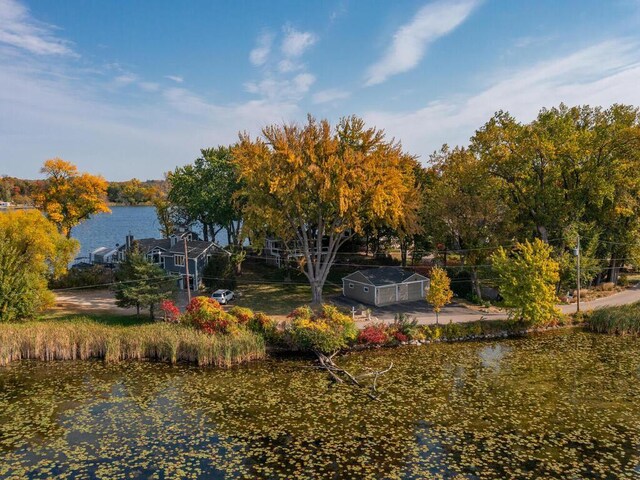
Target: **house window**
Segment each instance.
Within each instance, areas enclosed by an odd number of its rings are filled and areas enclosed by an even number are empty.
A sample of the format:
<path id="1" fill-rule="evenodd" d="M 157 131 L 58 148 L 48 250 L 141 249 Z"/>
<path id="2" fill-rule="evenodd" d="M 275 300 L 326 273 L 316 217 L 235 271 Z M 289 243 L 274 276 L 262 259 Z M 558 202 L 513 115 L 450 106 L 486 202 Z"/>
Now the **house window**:
<path id="1" fill-rule="evenodd" d="M 369 288 L 365 286 L 364 288 L 363 286 L 363 290 L 365 293 L 369 291 Z"/>
<path id="2" fill-rule="evenodd" d="M 352 289 L 354 288 L 354 284 L 353 283 L 349 283 L 349 288 Z"/>
<path id="3" fill-rule="evenodd" d="M 174 255 L 174 262 L 175 266 L 184 266 L 185 264 L 185 256 L 183 255 L 178 254 Z"/>

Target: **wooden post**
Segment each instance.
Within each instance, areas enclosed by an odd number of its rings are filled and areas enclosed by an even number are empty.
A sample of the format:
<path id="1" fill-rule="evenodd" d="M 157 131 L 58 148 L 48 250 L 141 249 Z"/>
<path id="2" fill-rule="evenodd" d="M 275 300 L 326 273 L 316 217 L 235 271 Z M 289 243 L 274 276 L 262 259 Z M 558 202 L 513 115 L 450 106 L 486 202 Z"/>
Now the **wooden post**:
<path id="1" fill-rule="evenodd" d="M 187 240 L 188 239 L 184 238 L 184 242 L 185 262 L 185 268 L 186 276 L 185 278 L 187 291 L 188 301 L 190 304 L 191 300 L 191 293 L 189 277 L 189 260 L 188 253 Z"/>
<path id="2" fill-rule="evenodd" d="M 577 312 L 580 312 L 580 307 L 581 287 L 581 267 L 580 262 L 581 264 L 580 237 L 578 233 L 577 238 Z"/>

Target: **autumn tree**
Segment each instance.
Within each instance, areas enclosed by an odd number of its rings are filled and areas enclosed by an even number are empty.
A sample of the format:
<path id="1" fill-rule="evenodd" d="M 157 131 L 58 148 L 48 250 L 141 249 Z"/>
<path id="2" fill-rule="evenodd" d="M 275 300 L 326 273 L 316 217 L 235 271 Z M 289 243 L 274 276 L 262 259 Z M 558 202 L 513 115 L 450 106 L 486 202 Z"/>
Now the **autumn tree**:
<path id="1" fill-rule="evenodd" d="M 334 129 L 326 120 L 318 122 L 310 115 L 305 125 L 269 125 L 262 130 L 262 138 L 251 139 L 247 133 L 240 134 L 240 141 L 233 150 L 233 158 L 244 186 L 241 191 L 247 200 L 244 210 L 245 225 L 257 244 L 268 234 L 275 235 L 293 252 L 300 252 L 300 267 L 310 282 L 313 304 L 321 304 L 323 287 L 340 246 L 362 231 L 366 224 L 384 224 L 394 228 L 411 221 L 415 214 L 416 205 L 404 203 L 415 183 L 413 170 L 415 158 L 403 152 L 400 144 L 386 138 L 382 130 L 366 127 L 364 121 L 354 116 L 343 118 Z"/>
<path id="2" fill-rule="evenodd" d="M 110 212 L 106 202 L 107 183 L 102 177 L 79 172 L 76 166 L 59 158 L 46 160 L 41 171 L 46 177 L 45 181 L 35 196 L 35 204 L 57 227 L 59 232 L 70 238 L 72 228 L 97 213 Z"/>
<path id="3" fill-rule="evenodd" d="M 170 297 L 176 288 L 176 278 L 168 275 L 161 267 L 150 262 L 145 256 L 135 249 L 127 253 L 125 260 L 121 263 L 116 273 L 115 297 L 117 306 L 124 308 L 135 307 L 139 316 L 141 308 L 149 308 L 150 319 L 154 319 L 156 306 L 162 301 Z"/>
<path id="4" fill-rule="evenodd" d="M 67 266 L 77 251 L 78 245 L 77 241 L 69 239 L 59 233 L 55 225 L 35 210 L 11 211 L 0 214 L 0 321 L 10 321 L 30 318 L 53 302 L 53 296 L 46 286 L 50 279 L 59 277 L 66 272 Z"/>
<path id="5" fill-rule="evenodd" d="M 414 184 L 413 174 L 414 158 L 403 152 L 400 144 L 386 139 L 383 131 L 375 128 L 367 128 L 362 120 L 354 116 L 345 118 L 333 129 L 327 120 L 319 122 L 309 115 L 306 125 L 271 125 L 262 129 L 262 138 L 251 139 L 247 133 L 240 134 L 240 141 L 233 151 L 233 157 L 244 185 L 242 192 L 246 196 L 245 225 L 252 234 L 251 238 L 258 244 L 268 233 L 281 239 L 291 253 L 299 252 L 302 259 L 299 266 L 310 282 L 313 304 L 321 304 L 323 287 L 340 246 L 362 231 L 364 225 L 377 223 L 397 227 L 403 219 L 415 216 L 415 206 L 403 203 Z"/>
<path id="6" fill-rule="evenodd" d="M 451 282 L 445 270 L 436 266 L 431 272 L 429 289 L 426 296 L 427 302 L 431 304 L 436 314 L 436 324 L 439 324 L 439 314 L 442 308 L 443 307 L 450 303 L 453 297 L 453 293 L 450 287 Z"/>
<path id="7" fill-rule="evenodd" d="M 512 308 L 518 320 L 536 323 L 544 323 L 559 317 L 560 313 L 556 306 L 557 301 L 556 286 L 559 280 L 559 265 L 552 257 L 553 247 L 536 238 L 533 242 L 527 241 L 516 244 L 511 252 L 501 247 L 492 255 L 493 270 L 497 276 L 500 292 L 506 306 Z"/>

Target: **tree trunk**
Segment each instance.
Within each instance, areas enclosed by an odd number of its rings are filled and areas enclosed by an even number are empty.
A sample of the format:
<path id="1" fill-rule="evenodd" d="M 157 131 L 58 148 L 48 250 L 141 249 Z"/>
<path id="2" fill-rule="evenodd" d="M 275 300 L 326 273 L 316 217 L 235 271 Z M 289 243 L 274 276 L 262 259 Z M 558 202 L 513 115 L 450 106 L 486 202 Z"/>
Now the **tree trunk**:
<path id="1" fill-rule="evenodd" d="M 479 301 L 482 301 L 482 293 L 477 271 L 476 270 L 472 268 L 470 271 L 470 275 L 472 284 L 472 288 L 474 292 L 475 295 Z"/>
<path id="2" fill-rule="evenodd" d="M 401 265 L 404 267 L 408 266 L 407 265 L 407 254 L 409 242 L 405 239 L 404 239 L 400 241 L 401 255 Z"/>
<path id="3" fill-rule="evenodd" d="M 149 307 L 150 319 L 153 320 L 155 319 L 154 310 L 154 305 L 152 302 Z"/>
<path id="4" fill-rule="evenodd" d="M 140 303 L 138 302 L 136 302 L 136 306 L 137 314 L 138 318 L 140 315 Z"/>
<path id="5" fill-rule="evenodd" d="M 203 239 L 204 241 L 208 241 L 209 237 L 208 226 L 206 222 L 203 222 Z"/>
<path id="6" fill-rule="evenodd" d="M 319 280 L 311 281 L 312 299 L 312 304 L 318 306 L 322 304 L 323 302 L 322 294 L 324 281 L 323 283 Z"/>
<path id="7" fill-rule="evenodd" d="M 538 225 L 536 228 L 541 240 L 546 243 L 548 243 L 548 233 L 546 227 L 541 225 Z"/>
<path id="8" fill-rule="evenodd" d="M 608 281 L 617 284 L 619 275 L 620 267 L 620 266 L 614 257 L 614 255 L 612 255 L 612 257 L 610 261 L 608 273 Z"/>

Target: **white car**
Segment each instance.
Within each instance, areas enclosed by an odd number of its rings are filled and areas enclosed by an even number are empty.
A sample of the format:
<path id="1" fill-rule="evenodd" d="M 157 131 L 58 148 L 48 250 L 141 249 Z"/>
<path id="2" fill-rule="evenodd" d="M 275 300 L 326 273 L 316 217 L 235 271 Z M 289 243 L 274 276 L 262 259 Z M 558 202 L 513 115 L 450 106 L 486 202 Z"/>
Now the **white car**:
<path id="1" fill-rule="evenodd" d="M 211 296 L 212 298 L 222 305 L 227 304 L 234 299 L 234 292 L 230 290 L 219 289 L 214 292 Z"/>

